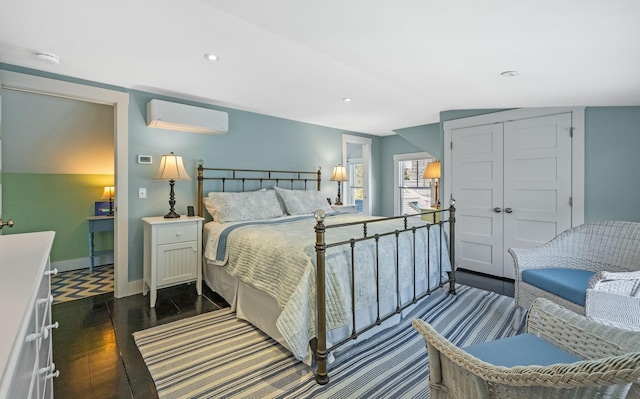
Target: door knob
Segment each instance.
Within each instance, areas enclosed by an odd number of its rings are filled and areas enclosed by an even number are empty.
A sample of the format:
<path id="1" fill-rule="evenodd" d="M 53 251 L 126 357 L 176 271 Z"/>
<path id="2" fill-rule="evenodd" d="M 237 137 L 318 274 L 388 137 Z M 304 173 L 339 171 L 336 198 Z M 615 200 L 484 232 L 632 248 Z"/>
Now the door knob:
<path id="1" fill-rule="evenodd" d="M 6 221 L 2 221 L 4 220 L 0 219 L 0 228 L 1 230 L 4 226 L 8 226 L 10 228 L 14 226 L 14 221 L 11 219 L 10 219 Z"/>
<path id="2" fill-rule="evenodd" d="M 505 212 L 507 213 L 511 213 L 513 212 L 512 208 L 508 208 L 510 207 L 506 208 L 505 207 Z"/>
<path id="3" fill-rule="evenodd" d="M 499 207 L 495 207 L 493 210 L 495 211 L 493 212 L 499 213 L 503 210 Z"/>

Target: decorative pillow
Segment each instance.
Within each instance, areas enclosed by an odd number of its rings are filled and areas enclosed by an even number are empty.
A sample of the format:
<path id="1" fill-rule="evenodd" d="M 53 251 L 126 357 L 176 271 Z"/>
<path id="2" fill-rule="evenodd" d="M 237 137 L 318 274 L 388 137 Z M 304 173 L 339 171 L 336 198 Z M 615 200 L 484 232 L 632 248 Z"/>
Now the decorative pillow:
<path id="1" fill-rule="evenodd" d="M 275 191 L 281 199 L 285 207 L 286 212 L 290 215 L 296 215 L 311 214 L 320 208 L 326 212 L 334 212 L 320 191 L 310 190 L 290 190 L 277 187 L 273 187 Z"/>
<path id="2" fill-rule="evenodd" d="M 283 216 L 283 212 L 274 190 L 259 190 L 261 191 L 232 193 L 230 192 L 211 192 L 207 195 L 211 200 L 215 208 L 213 219 L 221 223 L 238 221 L 261 220 Z"/>
<path id="3" fill-rule="evenodd" d="M 213 202 L 211 198 L 207 197 L 203 197 L 203 204 L 206 210 L 211 216 L 213 220 L 216 220 L 216 215 L 217 211 Z"/>

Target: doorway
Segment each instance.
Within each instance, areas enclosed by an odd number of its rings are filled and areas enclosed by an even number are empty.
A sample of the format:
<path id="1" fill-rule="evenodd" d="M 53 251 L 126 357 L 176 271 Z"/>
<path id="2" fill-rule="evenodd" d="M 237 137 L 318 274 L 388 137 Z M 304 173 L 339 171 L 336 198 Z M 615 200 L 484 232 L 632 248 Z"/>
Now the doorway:
<path id="1" fill-rule="evenodd" d="M 128 243 L 127 239 L 128 223 L 128 184 L 127 180 L 128 162 L 128 108 L 129 94 L 125 93 L 51 79 L 7 71 L 0 71 L 2 75 L 0 79 L 2 90 L 11 90 L 19 92 L 33 93 L 106 105 L 113 107 L 113 115 L 115 159 L 114 184 L 118 189 L 115 194 L 114 241 L 114 297 L 123 297 L 128 295 Z M 11 217 L 5 211 L 4 215 L 7 219 Z"/>
<path id="2" fill-rule="evenodd" d="M 342 135 L 342 151 L 343 163 L 346 167 L 349 180 L 345 192 L 346 204 L 356 204 L 356 213 L 371 215 L 371 210 L 370 201 L 371 197 L 370 192 L 371 170 L 371 139 L 358 136 L 346 135 Z"/>

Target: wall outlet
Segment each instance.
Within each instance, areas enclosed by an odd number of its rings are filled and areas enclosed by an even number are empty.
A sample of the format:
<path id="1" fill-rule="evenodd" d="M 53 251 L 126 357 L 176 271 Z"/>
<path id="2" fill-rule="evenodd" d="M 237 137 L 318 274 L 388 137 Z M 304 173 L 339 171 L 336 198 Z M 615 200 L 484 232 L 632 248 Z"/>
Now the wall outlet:
<path id="1" fill-rule="evenodd" d="M 147 196 L 146 188 L 139 188 L 139 198 L 143 199 L 148 197 Z"/>

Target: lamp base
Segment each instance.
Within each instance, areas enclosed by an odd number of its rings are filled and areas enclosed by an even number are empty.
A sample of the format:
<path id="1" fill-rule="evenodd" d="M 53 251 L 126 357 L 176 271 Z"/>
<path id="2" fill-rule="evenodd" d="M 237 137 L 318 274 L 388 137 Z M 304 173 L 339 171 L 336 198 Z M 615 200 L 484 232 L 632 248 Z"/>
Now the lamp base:
<path id="1" fill-rule="evenodd" d="M 340 206 L 344 204 L 342 203 L 340 198 L 339 197 L 337 198 L 336 199 L 334 203 L 334 205 L 338 205 Z"/>
<path id="2" fill-rule="evenodd" d="M 180 215 L 178 214 L 173 210 L 172 209 L 169 213 L 164 216 L 164 218 L 180 218 Z"/>

